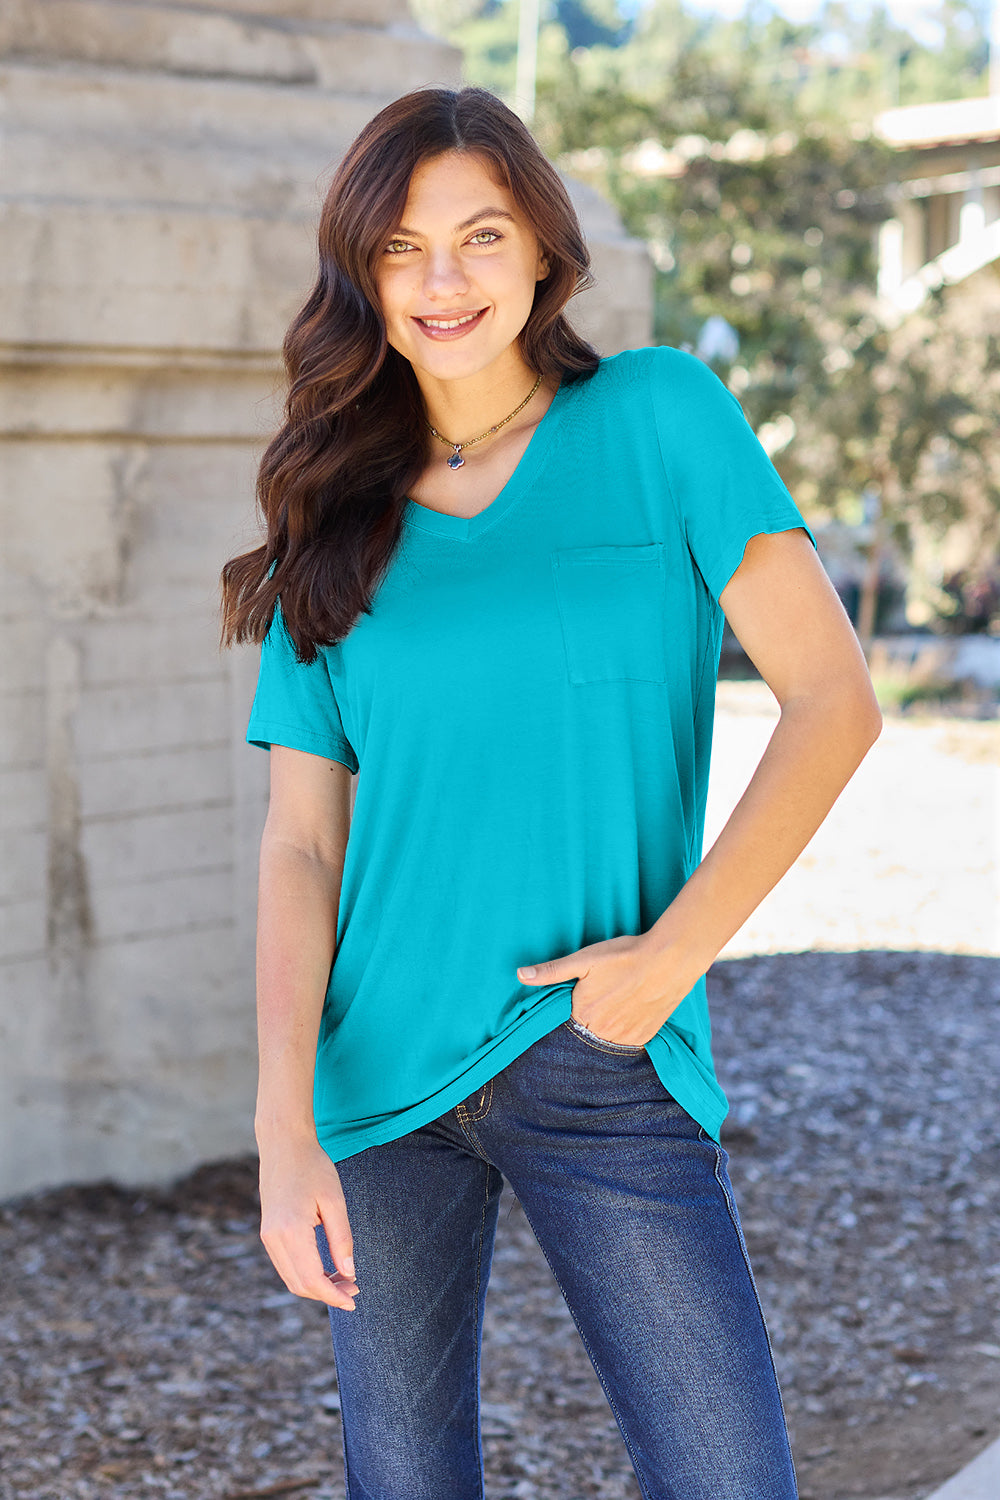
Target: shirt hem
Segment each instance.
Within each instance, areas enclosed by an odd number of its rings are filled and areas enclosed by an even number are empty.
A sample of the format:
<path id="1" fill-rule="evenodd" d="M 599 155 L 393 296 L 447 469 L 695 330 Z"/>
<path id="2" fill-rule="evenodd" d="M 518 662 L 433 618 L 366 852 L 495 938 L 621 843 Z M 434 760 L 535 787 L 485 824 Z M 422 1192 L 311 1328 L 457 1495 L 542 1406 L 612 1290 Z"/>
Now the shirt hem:
<path id="1" fill-rule="evenodd" d="M 647 1045 L 647 1051 L 664 1088 L 713 1139 L 720 1144 L 721 1127 L 728 1113 L 728 1102 L 721 1090 L 715 1091 L 705 1079 L 695 1063 L 684 1066 L 678 1053 L 665 1036 L 659 1033 Z"/>
<path id="2" fill-rule="evenodd" d="M 293 725 L 284 725 L 276 721 L 254 720 L 248 725 L 246 740 L 248 744 L 268 750 L 275 744 L 336 760 L 346 765 L 355 773 L 358 769 L 358 760 L 352 748 L 346 740 L 325 737 Z"/>
<path id="3" fill-rule="evenodd" d="M 489 1054 L 438 1093 L 374 1125 L 337 1131 L 317 1129 L 318 1143 L 335 1164 L 369 1148 L 395 1140 L 435 1120 L 469 1097 L 572 1014 L 572 983 L 536 1004 L 515 1030 L 508 1032 Z M 686 1067 L 680 1054 L 659 1032 L 646 1047 L 659 1079 L 669 1094 L 718 1142 L 722 1124 L 728 1112 L 728 1102 L 701 1077 L 696 1061 Z"/>
<path id="4" fill-rule="evenodd" d="M 566 987 L 552 992 L 533 1007 L 515 1030 L 506 1033 L 496 1046 L 474 1066 L 430 1098 L 421 1101 L 374 1125 L 333 1132 L 317 1127 L 317 1140 L 334 1162 L 346 1159 L 366 1149 L 398 1138 L 431 1122 L 466 1099 L 536 1042 L 546 1035 L 572 1013 L 571 982 Z"/>
<path id="5" fill-rule="evenodd" d="M 816 541 L 811 529 L 801 516 L 795 518 L 789 513 L 788 504 L 779 500 L 779 508 L 775 511 L 746 518 L 744 525 L 745 533 L 741 542 L 733 544 L 725 560 L 714 570 L 711 578 L 704 575 L 709 589 L 717 603 L 742 562 L 749 542 L 759 535 L 775 535 L 787 531 L 804 530 L 815 549 Z"/>

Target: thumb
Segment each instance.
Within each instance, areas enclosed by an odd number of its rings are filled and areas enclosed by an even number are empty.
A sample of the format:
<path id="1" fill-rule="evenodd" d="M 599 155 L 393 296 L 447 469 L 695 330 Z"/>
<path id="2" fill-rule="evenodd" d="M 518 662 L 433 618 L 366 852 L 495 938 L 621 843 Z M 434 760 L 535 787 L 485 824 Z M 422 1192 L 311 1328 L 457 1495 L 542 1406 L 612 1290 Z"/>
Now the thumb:
<path id="1" fill-rule="evenodd" d="M 348 1224 L 338 1224 L 334 1220 L 327 1229 L 326 1223 L 315 1225 L 314 1232 L 326 1274 L 340 1274 L 352 1279 L 356 1276 L 353 1258 L 353 1238 Z"/>
<path id="2" fill-rule="evenodd" d="M 353 1280 L 356 1275 L 353 1257 L 353 1243 L 349 1240 L 342 1243 L 335 1240 L 331 1246 L 335 1264 L 339 1274 Z"/>
<path id="3" fill-rule="evenodd" d="M 539 984 L 577 977 L 577 967 L 573 963 L 574 954 L 548 961 L 524 966 L 517 968 L 518 978 L 527 983 Z"/>

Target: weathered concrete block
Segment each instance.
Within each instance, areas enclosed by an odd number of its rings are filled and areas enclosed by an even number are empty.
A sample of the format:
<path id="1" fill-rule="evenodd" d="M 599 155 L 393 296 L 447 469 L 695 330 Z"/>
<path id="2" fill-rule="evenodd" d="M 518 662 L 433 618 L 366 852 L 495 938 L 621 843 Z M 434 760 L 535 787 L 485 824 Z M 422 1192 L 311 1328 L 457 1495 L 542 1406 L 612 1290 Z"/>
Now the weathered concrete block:
<path id="1" fill-rule="evenodd" d="M 653 307 L 653 266 L 645 245 L 626 234 L 615 211 L 593 188 L 566 177 L 565 185 L 587 235 L 596 285 L 592 291 L 572 299 L 568 307 L 568 316 L 575 327 L 604 353 L 610 354 L 626 348 L 643 347 L 649 342 Z"/>
<path id="2" fill-rule="evenodd" d="M 116 617 L 92 622 L 82 641 L 81 674 L 84 687 L 110 687 L 135 683 L 148 683 L 152 667 L 169 669 L 169 663 L 176 662 L 185 680 L 204 678 L 216 680 L 225 670 L 225 662 L 216 651 L 218 634 L 215 621 L 202 618 L 149 618 L 144 614 L 123 609 Z"/>
<path id="3" fill-rule="evenodd" d="M 309 234 L 304 222 L 283 223 L 246 216 L 209 218 L 191 210 L 22 204 L 4 206 L 0 219 L 7 269 L 0 290 L 0 313 L 9 338 L 18 343 L 65 342 L 95 344 L 103 337 L 119 345 L 155 346 L 167 335 L 167 348 L 212 347 L 257 350 L 275 347 L 298 299 L 298 291 L 272 276 L 279 264 L 305 268 L 309 251 Z M 100 281 L 110 271 L 114 276 L 113 288 Z"/>
<path id="4" fill-rule="evenodd" d="M 0 899 L 13 902 L 28 899 L 44 897 L 46 888 L 45 840 L 39 829 L 9 829 L 4 836 L 5 857 L 0 863 Z"/>
<path id="5" fill-rule="evenodd" d="M 110 885 L 92 885 L 90 895 L 95 928 L 100 940 L 138 939 L 148 935 L 166 934 L 206 927 L 226 929 L 231 921 L 233 892 L 232 869 L 230 861 L 213 870 L 193 870 L 127 881 L 121 878 Z M 225 852 L 232 849 L 231 839 Z"/>
<path id="6" fill-rule="evenodd" d="M 325 19 L 350 20 L 379 27 L 392 25 L 395 31 L 401 22 L 399 29 L 412 30 L 412 23 L 405 0 L 281 0 L 280 8 L 271 0 L 215 0 L 215 8 L 247 15 L 271 15 L 280 10 L 281 16 L 321 21 Z M 199 6 L 204 0 L 175 0 L 179 6 Z"/>
<path id="7" fill-rule="evenodd" d="M 0 50 L 7 56 L 29 60 L 57 58 L 72 62 L 170 73 L 257 79 L 287 86 L 315 86 L 359 93 L 404 90 L 413 74 L 411 50 L 399 47 L 400 33 L 421 44 L 432 74 L 438 54 L 445 74 L 452 77 L 454 50 L 406 25 L 406 11 L 397 4 L 392 15 L 384 6 L 384 19 L 350 13 L 362 7 L 328 5 L 321 14 L 299 15 L 262 9 L 255 16 L 247 6 L 234 15 L 222 7 L 185 10 L 148 0 L 133 4 L 117 0 L 9 0 L 0 18 Z M 402 23 L 388 33 L 382 29 L 390 18 Z"/>
<path id="8" fill-rule="evenodd" d="M 203 803 L 224 802 L 231 797 L 233 747 L 228 733 L 225 740 L 217 744 L 205 743 L 173 749 L 133 754 L 116 753 L 103 759 L 80 760 L 79 768 L 80 809 L 82 818 L 164 809 L 179 809 Z"/>
<path id="9" fill-rule="evenodd" d="M 41 635 L 36 621 L 24 617 L 11 619 L 3 625 L 3 649 L 0 653 L 0 695 L 36 690 L 38 685 L 44 659 Z M 11 704 L 4 716 L 15 711 Z"/>
<path id="10" fill-rule="evenodd" d="M 131 685 L 92 689 L 82 696 L 75 717 L 75 741 L 79 758 L 129 754 L 142 750 L 160 750 L 169 746 L 183 747 L 193 744 L 215 745 L 228 737 L 229 729 L 222 679 L 168 682 L 154 680 L 141 688 Z"/>
<path id="11" fill-rule="evenodd" d="M 145 934 L 138 939 L 95 944 L 92 965 L 95 994 L 100 996 L 97 1018 L 101 1036 L 99 1077 L 142 1077 L 163 1069 L 188 1074 L 179 1109 L 197 1105 L 200 1090 L 210 1081 L 197 1077 L 203 1059 L 216 1072 L 231 1027 L 238 1025 L 231 1039 L 235 1050 L 245 1056 L 253 1047 L 253 1007 L 246 993 L 235 989 L 229 964 L 230 921 L 163 934 Z M 241 1092 L 247 1096 L 249 1080 L 244 1078 Z"/>
<path id="12" fill-rule="evenodd" d="M 36 765 L 0 768 L 0 831 L 19 829 L 37 831 L 44 828 L 46 813 L 45 786 L 42 768 Z"/>
<path id="13" fill-rule="evenodd" d="M 135 885 L 167 875 L 230 867 L 232 850 L 232 812 L 228 803 L 222 807 L 195 806 L 158 812 L 113 815 L 86 821 L 81 831 L 81 845 L 91 891 L 101 887 Z M 102 936 L 100 929 L 94 929 L 98 939 Z"/>
<path id="14" fill-rule="evenodd" d="M 250 1149 L 255 1062 L 253 967 L 256 852 L 266 806 L 268 759 L 242 742 L 256 674 L 257 651 L 217 652 L 217 577 L 223 560 L 257 540 L 253 498 L 256 462 L 281 416 L 280 340 L 314 279 L 316 221 L 331 172 L 350 140 L 380 106 L 412 86 L 459 83 L 459 53 L 420 33 L 399 0 L 8 0 L 0 19 L 0 91 L 5 117 L 4 202 L 0 207 L 0 601 L 0 792 L 7 793 L 0 891 L 0 1195 L 109 1174 L 125 1182 L 165 1180 L 212 1156 Z M 580 199 L 601 288 L 570 311 L 606 353 L 649 339 L 648 261 L 596 198 Z"/>
<path id="15" fill-rule="evenodd" d="M 0 767 L 21 768 L 39 763 L 39 747 L 43 740 L 45 702 L 43 692 L 39 687 L 4 694 L 2 704 L 3 712 L 0 716 Z"/>
<path id="16" fill-rule="evenodd" d="M 0 963 L 7 964 L 37 959 L 45 953 L 47 944 L 46 925 L 46 903 L 43 889 L 33 898 L 15 889 L 13 897 L 7 900 L 7 893 L 0 888 L 0 947 Z M 16 845 L 11 845 L 10 852 L 16 859 L 18 852 Z M 39 839 L 40 851 L 44 857 L 44 843 Z M 31 877 L 26 875 L 25 885 Z"/>

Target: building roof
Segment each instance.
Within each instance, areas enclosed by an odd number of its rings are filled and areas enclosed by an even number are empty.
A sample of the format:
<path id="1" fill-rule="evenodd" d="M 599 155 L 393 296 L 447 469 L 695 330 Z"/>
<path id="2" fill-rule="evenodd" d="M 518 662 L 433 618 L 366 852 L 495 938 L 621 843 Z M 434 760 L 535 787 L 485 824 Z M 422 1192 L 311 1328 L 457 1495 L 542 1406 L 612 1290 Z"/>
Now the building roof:
<path id="1" fill-rule="evenodd" d="M 921 148 L 995 141 L 1000 142 L 1000 93 L 989 96 L 937 102 L 893 108 L 879 114 L 874 121 L 876 133 L 891 145 L 903 148 Z"/>

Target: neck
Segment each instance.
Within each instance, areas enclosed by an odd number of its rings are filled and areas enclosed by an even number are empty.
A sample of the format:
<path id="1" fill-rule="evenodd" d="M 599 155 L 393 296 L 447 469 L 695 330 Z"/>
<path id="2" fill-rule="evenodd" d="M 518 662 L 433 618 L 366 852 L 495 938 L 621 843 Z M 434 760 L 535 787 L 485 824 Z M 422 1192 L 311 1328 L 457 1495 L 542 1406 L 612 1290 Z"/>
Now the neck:
<path id="1" fill-rule="evenodd" d="M 494 424 L 501 421 L 528 396 L 538 376 L 520 359 L 502 372 L 491 367 L 470 376 L 446 381 L 415 371 L 424 399 L 429 423 L 451 441 L 459 443 L 471 440 Z M 520 416 L 529 420 L 533 404 L 529 402 Z M 536 400 L 543 395 L 544 383 L 535 394 Z"/>

